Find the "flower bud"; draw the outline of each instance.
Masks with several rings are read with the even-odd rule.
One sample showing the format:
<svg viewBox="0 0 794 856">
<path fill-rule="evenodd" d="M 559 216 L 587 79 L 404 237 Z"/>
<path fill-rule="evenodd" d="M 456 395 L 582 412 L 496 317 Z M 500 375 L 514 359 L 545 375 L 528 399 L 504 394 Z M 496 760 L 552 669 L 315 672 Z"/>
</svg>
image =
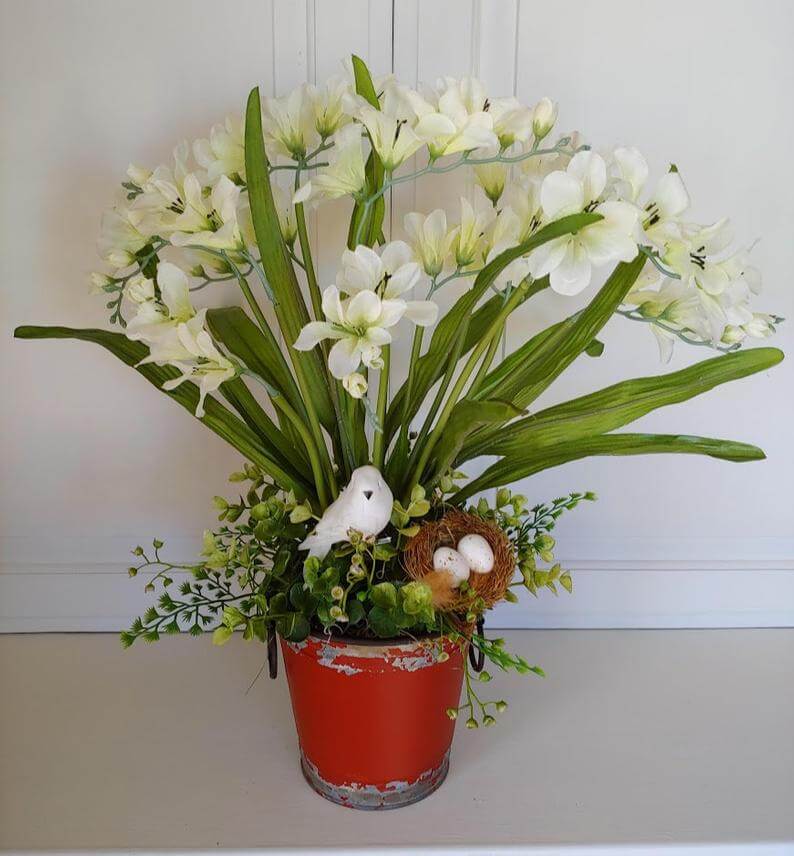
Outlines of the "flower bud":
<svg viewBox="0 0 794 856">
<path fill-rule="evenodd" d="M 127 175 L 132 182 L 139 187 L 142 187 L 148 180 L 153 173 L 148 169 L 132 163 L 130 163 L 127 169 Z"/>
<path fill-rule="evenodd" d="M 366 378 L 358 372 L 354 372 L 345 376 L 342 381 L 344 389 L 355 399 L 361 399 L 367 391 L 368 385 Z"/>
<path fill-rule="evenodd" d="M 506 710 L 508 706 L 507 702 L 503 700 L 496 701 L 496 708 L 497 712 L 502 713 Z"/>
<path fill-rule="evenodd" d="M 451 720 L 455 720 L 456 719 L 458 715 L 458 711 L 454 708 L 447 708 L 446 710 L 446 714 Z"/>
<path fill-rule="evenodd" d="M 557 114 L 558 110 L 557 105 L 548 98 L 544 97 L 534 107 L 532 121 L 532 125 L 534 137 L 538 141 L 542 140 L 552 129 L 557 119 Z"/>
<path fill-rule="evenodd" d="M 106 256 L 106 260 L 113 268 L 120 269 L 128 267 L 134 262 L 134 257 L 129 251 L 118 249 L 111 249 Z"/>
<path fill-rule="evenodd" d="M 145 303 L 154 299 L 155 293 L 153 280 L 144 277 L 139 274 L 130 279 L 125 288 L 125 296 L 133 302 L 139 304 Z"/>
<path fill-rule="evenodd" d="M 475 729 L 479 727 L 479 725 L 476 719 L 471 716 L 466 722 L 466 729 Z"/>
<path fill-rule="evenodd" d="M 330 593 L 332 598 L 335 600 L 341 600 L 344 596 L 344 589 L 340 586 L 337 585 L 332 588 Z"/>
<path fill-rule="evenodd" d="M 111 277 L 105 274 L 97 272 L 92 272 L 89 277 L 92 293 L 104 292 L 106 286 L 110 285 L 115 281 Z"/>
<path fill-rule="evenodd" d="M 496 721 L 494 717 L 490 715 L 485 715 L 483 719 L 483 725 L 487 727 L 494 725 Z"/>
</svg>

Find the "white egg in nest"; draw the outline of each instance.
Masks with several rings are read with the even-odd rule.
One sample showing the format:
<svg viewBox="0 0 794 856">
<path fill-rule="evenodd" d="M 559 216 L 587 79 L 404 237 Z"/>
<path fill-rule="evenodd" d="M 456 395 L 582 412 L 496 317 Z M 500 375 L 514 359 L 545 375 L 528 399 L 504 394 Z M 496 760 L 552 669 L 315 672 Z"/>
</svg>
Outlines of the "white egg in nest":
<svg viewBox="0 0 794 856">
<path fill-rule="evenodd" d="M 494 566 L 494 554 L 489 542 L 482 536 L 478 534 L 469 534 L 460 539 L 457 546 L 457 551 L 468 565 L 472 572 L 483 574 L 491 572 Z"/>
<path fill-rule="evenodd" d="M 465 558 L 455 549 L 448 547 L 438 547 L 433 554 L 433 566 L 435 571 L 446 572 L 453 578 L 456 587 L 469 578 L 470 568 Z"/>
</svg>

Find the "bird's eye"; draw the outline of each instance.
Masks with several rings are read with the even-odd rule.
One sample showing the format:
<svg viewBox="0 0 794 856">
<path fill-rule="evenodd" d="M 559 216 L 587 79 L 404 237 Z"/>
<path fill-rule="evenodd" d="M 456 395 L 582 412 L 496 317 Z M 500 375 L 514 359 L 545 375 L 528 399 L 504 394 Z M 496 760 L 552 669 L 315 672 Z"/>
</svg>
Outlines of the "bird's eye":
<svg viewBox="0 0 794 856">
<path fill-rule="evenodd" d="M 362 492 L 364 493 L 365 499 L 370 500 L 373 494 L 373 490 L 366 490 Z"/>
</svg>

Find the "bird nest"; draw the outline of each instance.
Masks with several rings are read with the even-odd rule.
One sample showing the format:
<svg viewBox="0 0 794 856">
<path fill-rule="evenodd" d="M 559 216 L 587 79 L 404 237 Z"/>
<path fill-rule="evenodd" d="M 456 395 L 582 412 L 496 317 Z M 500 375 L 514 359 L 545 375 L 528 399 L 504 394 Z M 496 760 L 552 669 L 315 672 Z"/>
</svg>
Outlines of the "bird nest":
<svg viewBox="0 0 794 856">
<path fill-rule="evenodd" d="M 407 545 L 402 555 L 402 562 L 408 576 L 415 580 L 422 580 L 426 575 L 434 573 L 433 554 L 440 547 L 455 547 L 463 535 L 478 534 L 487 540 L 494 554 L 494 566 L 490 573 L 482 574 L 472 572 L 468 581 L 468 588 L 453 591 L 450 598 L 443 606 L 443 611 L 456 613 L 467 612 L 479 598 L 487 610 L 504 598 L 515 571 L 516 563 L 514 551 L 504 531 L 494 524 L 487 522 L 476 516 L 457 510 L 447 512 L 440 520 L 425 523 Z"/>
</svg>

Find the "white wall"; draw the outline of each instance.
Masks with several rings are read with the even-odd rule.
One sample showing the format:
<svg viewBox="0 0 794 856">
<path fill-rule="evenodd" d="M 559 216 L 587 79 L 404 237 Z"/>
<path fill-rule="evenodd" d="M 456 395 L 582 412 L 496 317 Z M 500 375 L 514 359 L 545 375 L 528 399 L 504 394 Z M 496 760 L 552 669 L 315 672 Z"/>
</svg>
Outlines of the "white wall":
<svg viewBox="0 0 794 856">
<path fill-rule="evenodd" d="M 153 164 L 167 160 L 176 140 L 204 135 L 211 124 L 240 109 L 252 84 L 277 92 L 336 71 L 338 59 L 354 51 L 367 58 L 378 74 L 393 69 L 408 83 L 431 82 L 440 73 L 480 75 L 496 94 L 514 93 L 528 102 L 546 94 L 561 102 L 560 126 L 581 129 L 594 145 L 636 144 L 660 172 L 673 160 L 683 173 L 694 200 L 694 215 L 706 221 L 729 213 L 746 242 L 763 237 L 755 252 L 766 281 L 760 307 L 792 317 L 794 171 L 788 149 L 794 136 L 791 101 L 794 6 L 786 0 L 671 0 L 663 5 L 629 0 L 553 3 L 506 0 L 306 0 L 235 0 L 220 6 L 207 0 L 60 0 L 3 0 L 0 11 L 2 209 L 0 215 L 2 434 L 0 518 L 0 630 L 118 628 L 143 604 L 139 585 L 125 578 L 127 549 L 158 534 L 183 558 L 191 556 L 198 533 L 213 521 L 209 498 L 227 490 L 226 476 L 239 457 L 136 375 L 91 345 L 67 342 L 13 342 L 10 330 L 20 322 L 104 326 L 103 301 L 87 294 L 86 275 L 96 264 L 97 221 L 130 160 Z M 500 611 L 498 621 L 511 626 L 704 626 L 794 624 L 794 528 L 791 507 L 792 363 L 723 388 L 701 399 L 648 416 L 638 425 L 644 429 L 729 437 L 760 444 L 770 460 L 741 466 L 690 457 L 587 460 L 539 475 L 523 488 L 538 501 L 574 489 L 595 489 L 601 498 L 559 525 L 560 554 L 577 571 L 575 597 L 548 598 Z M 662 371 L 649 331 L 617 318 L 607 327 L 605 356 L 577 364 L 545 398 L 557 401 L 629 376 Z M 395 231 L 406 209 L 428 210 L 456 200 L 460 187 L 438 178 L 394 196 Z M 510 346 L 572 306 L 553 295 L 528 305 L 510 327 Z M 322 237 L 322 270 L 329 274 L 342 232 L 341 219 L 328 209 L 311 228 Z M 680 347 L 671 368 L 704 358 L 705 351 Z M 775 343 L 790 351 L 792 328 L 785 324 Z"/>
</svg>

